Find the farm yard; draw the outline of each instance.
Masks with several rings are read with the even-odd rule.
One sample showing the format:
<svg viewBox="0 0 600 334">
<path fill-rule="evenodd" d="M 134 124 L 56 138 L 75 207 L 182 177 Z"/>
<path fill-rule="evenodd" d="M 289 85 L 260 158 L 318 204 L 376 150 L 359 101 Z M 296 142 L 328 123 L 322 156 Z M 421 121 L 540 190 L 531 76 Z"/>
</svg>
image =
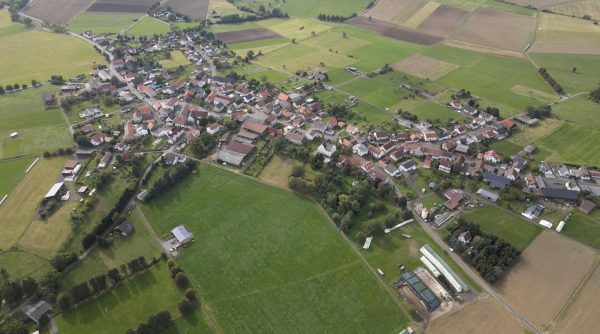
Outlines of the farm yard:
<svg viewBox="0 0 600 334">
<path fill-rule="evenodd" d="M 562 307 L 567 303 L 594 263 L 597 255 L 594 251 L 571 240 L 549 231 L 545 231 L 524 251 L 516 265 L 512 268 L 497 290 L 515 307 L 531 321 L 542 328 L 547 328 L 555 319 Z"/>
<path fill-rule="evenodd" d="M 23 25 L 12 23 L 5 25 L 5 22 L 11 22 L 7 10 L 0 10 L 0 36 L 0 54 L 6 55 L 0 58 L 0 72 L 2 76 L 0 80 L 0 85 L 4 86 L 15 83 L 28 84 L 34 79 L 40 82 L 49 80 L 50 76 L 56 74 L 62 75 L 67 78 L 76 75 L 89 72 L 94 63 L 103 63 L 104 59 L 84 42 L 76 38 L 60 34 L 39 31 L 25 28 Z M 44 58 L 38 57 L 40 47 L 44 47 Z"/>
<path fill-rule="evenodd" d="M 477 301 L 454 313 L 438 318 L 431 322 L 427 330 L 427 334 L 465 333 L 482 333 L 509 334 L 522 333 L 525 331 L 521 324 L 500 304 L 490 297 L 484 297 L 484 299 Z"/>
<path fill-rule="evenodd" d="M 95 1 L 93 0 L 36 0 L 26 9 L 25 14 L 49 23 L 60 25 L 65 24 L 83 11 Z"/>
<path fill-rule="evenodd" d="M 114 34 L 123 32 L 138 21 L 142 16 L 141 14 L 131 13 L 112 13 L 90 12 L 85 12 L 71 20 L 67 25 L 68 29 L 76 33 L 82 33 L 86 31 L 91 31 L 97 34 Z"/>
<path fill-rule="evenodd" d="M 159 235 L 166 235 L 171 228 L 183 223 L 197 237 L 193 246 L 181 250 L 180 263 L 199 290 L 203 291 L 203 304 L 210 308 L 219 328 L 227 332 L 249 331 L 278 332 L 290 327 L 305 332 L 326 330 L 335 332 L 364 331 L 387 332 L 398 331 L 408 324 L 408 318 L 386 293 L 377 280 L 345 243 L 315 203 L 289 192 L 277 189 L 215 167 L 200 167 L 198 174 L 142 208 Z"/>
<path fill-rule="evenodd" d="M 184 0 L 168 0 L 167 5 L 177 12 L 185 14 L 194 19 L 206 19 L 208 11 L 209 4 L 210 0 L 198 0 L 194 1 Z"/>
</svg>

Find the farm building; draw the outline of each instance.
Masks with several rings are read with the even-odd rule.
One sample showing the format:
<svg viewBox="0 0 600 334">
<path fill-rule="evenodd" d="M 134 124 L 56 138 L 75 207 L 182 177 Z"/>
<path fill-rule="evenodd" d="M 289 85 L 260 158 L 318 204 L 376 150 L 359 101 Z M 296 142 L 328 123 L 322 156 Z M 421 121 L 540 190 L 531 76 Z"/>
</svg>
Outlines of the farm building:
<svg viewBox="0 0 600 334">
<path fill-rule="evenodd" d="M 130 235 L 134 230 L 134 226 L 127 222 L 123 222 L 115 228 L 115 231 L 119 233 L 123 236 L 126 237 Z"/>
<path fill-rule="evenodd" d="M 573 202 L 577 202 L 579 198 L 579 192 L 574 190 L 562 189 L 545 188 L 544 190 L 543 188 L 543 195 L 545 198 L 564 201 Z"/>
<path fill-rule="evenodd" d="M 40 319 L 53 308 L 46 302 L 42 300 L 39 301 L 39 302 L 27 308 L 23 309 L 23 312 L 32 320 L 37 323 L 39 323 Z"/>
<path fill-rule="evenodd" d="M 493 202 L 495 202 L 499 199 L 499 195 L 486 189 L 482 189 L 482 188 L 477 191 L 477 194 L 481 197 Z"/>
<path fill-rule="evenodd" d="M 194 237 L 184 226 L 180 225 L 173 229 L 171 232 L 180 244 L 184 244 L 190 242 Z"/>
<path fill-rule="evenodd" d="M 430 312 L 436 309 L 440 306 L 440 303 L 431 290 L 422 282 L 420 278 L 410 271 L 406 271 L 401 274 L 402 278 L 407 284 L 411 289 L 419 298 L 425 305 Z"/>
<path fill-rule="evenodd" d="M 458 276 L 440 256 L 426 243 L 424 246 L 420 248 L 420 252 L 424 255 L 426 259 L 430 261 L 435 267 L 442 274 L 455 290 L 457 292 L 467 291 L 469 288 Z"/>
<path fill-rule="evenodd" d="M 55 183 L 50 189 L 45 196 L 44 199 L 48 199 L 57 197 L 63 189 L 64 187 L 64 182 L 58 182 L 60 183 Z"/>
<path fill-rule="evenodd" d="M 541 204 L 535 203 L 531 205 L 524 211 L 522 213 L 523 216 L 529 219 L 534 219 L 538 218 L 541 214 L 544 208 Z"/>
</svg>

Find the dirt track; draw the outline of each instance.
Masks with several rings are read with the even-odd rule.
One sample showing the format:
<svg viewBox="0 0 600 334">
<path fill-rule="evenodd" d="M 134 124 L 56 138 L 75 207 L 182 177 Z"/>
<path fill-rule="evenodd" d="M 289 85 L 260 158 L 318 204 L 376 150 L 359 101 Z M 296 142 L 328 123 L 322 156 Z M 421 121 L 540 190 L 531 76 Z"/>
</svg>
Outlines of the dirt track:
<svg viewBox="0 0 600 334">
<path fill-rule="evenodd" d="M 447 37 L 469 16 L 469 12 L 456 8 L 445 5 L 441 5 L 424 21 L 416 29 L 432 35 L 438 36 Z"/>
<path fill-rule="evenodd" d="M 439 43 L 442 39 L 438 37 L 430 35 L 411 29 L 374 19 L 370 20 L 366 17 L 358 16 L 346 22 L 356 26 L 379 32 L 381 35 L 392 38 L 412 43 L 424 45 L 433 45 Z"/>
<path fill-rule="evenodd" d="M 507 276 L 497 289 L 511 304 L 525 315 L 530 321 L 543 328 L 549 326 L 562 307 L 566 303 L 591 267 L 596 255 L 594 251 L 576 242 L 549 231 L 545 231 L 524 251 L 515 267 L 511 269 Z"/>
<path fill-rule="evenodd" d="M 508 13 L 484 8 L 481 8 L 476 11 L 467 21 L 464 27 L 456 37 L 456 39 L 467 42 L 496 48 L 517 51 L 521 50 L 523 46 L 527 43 L 535 28 L 535 21 L 533 17 Z"/>
<path fill-rule="evenodd" d="M 94 0 L 38 0 L 29 8 L 24 12 L 28 15 L 50 23 L 61 25 L 67 23 L 75 16 L 87 8 Z M 60 7 L 60 11 L 56 9 Z"/>
<path fill-rule="evenodd" d="M 215 36 L 220 40 L 228 44 L 253 41 L 266 39 L 278 37 L 282 36 L 268 29 L 264 28 L 254 28 L 256 29 L 251 29 L 239 31 L 216 33 Z"/>
<path fill-rule="evenodd" d="M 444 317 L 432 321 L 429 327 L 426 331 L 427 334 L 470 333 L 510 334 L 523 333 L 524 329 L 518 321 L 500 305 L 493 299 L 489 297 L 485 298 L 472 304 L 467 306 L 459 311 Z"/>
</svg>

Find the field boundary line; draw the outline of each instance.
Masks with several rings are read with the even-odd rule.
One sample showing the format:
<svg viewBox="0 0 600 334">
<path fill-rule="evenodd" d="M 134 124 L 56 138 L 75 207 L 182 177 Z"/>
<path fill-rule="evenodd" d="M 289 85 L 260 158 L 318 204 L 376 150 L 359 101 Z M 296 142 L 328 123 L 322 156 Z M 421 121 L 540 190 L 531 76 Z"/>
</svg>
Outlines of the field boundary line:
<svg viewBox="0 0 600 334">
<path fill-rule="evenodd" d="M 552 332 L 559 323 L 565 316 L 567 312 L 575 301 L 581 296 L 581 292 L 588 282 L 600 263 L 600 257 L 596 256 L 596 259 L 574 291 L 563 305 L 559 310 L 554 316 L 550 323 L 546 328 L 548 332 Z"/>
</svg>

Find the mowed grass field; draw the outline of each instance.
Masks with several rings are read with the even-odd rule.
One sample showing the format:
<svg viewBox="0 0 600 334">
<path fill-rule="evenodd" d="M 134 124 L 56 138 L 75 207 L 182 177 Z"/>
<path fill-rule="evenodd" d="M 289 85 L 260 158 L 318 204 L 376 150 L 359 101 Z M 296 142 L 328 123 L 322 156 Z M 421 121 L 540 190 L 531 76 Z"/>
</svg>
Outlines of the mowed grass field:
<svg viewBox="0 0 600 334">
<path fill-rule="evenodd" d="M 4 86 L 17 83 L 21 84 L 30 83 L 32 79 L 39 81 L 49 80 L 50 76 L 56 74 L 62 75 L 67 78 L 90 71 L 94 63 L 104 63 L 104 59 L 95 52 L 93 48 L 83 41 L 63 34 L 58 34 L 28 29 L 19 24 L 11 24 L 0 29 L 0 71 L 0 85 Z M 10 20 L 7 10 L 0 10 L 0 22 Z M 43 55 L 39 52 L 43 49 Z"/>
<path fill-rule="evenodd" d="M 560 117 L 560 118 L 584 127 L 600 129 L 600 104 L 594 102 L 588 98 L 586 94 L 584 94 L 552 106 L 552 112 Z"/>
<path fill-rule="evenodd" d="M 538 141 L 537 145 L 547 150 L 552 153 L 548 159 L 554 161 L 577 165 L 585 165 L 589 166 L 600 167 L 600 147 L 598 143 L 600 140 L 600 130 L 579 125 L 567 122 L 554 132 Z"/>
<path fill-rule="evenodd" d="M 53 184 L 56 178 L 62 169 L 66 159 L 60 158 L 53 159 L 41 159 L 14 189 L 11 193 L 8 198 L 0 208 L 0 228 L 4 231 L 0 235 L 0 249 L 8 249 L 20 242 L 20 239 L 31 226 L 37 214 L 37 207 L 44 196 Z M 68 220 L 64 222 L 57 221 L 50 229 L 50 234 L 33 235 L 27 236 L 36 238 L 40 236 L 44 238 L 44 242 L 37 246 L 50 248 L 49 250 L 57 248 L 61 244 L 62 224 L 70 225 Z M 54 254 L 44 253 L 38 255 L 51 257 Z M 62 209 L 50 218 L 52 219 L 58 215 Z M 51 224 L 50 220 L 49 222 L 43 224 Z"/>
<path fill-rule="evenodd" d="M 271 160 L 260 173 L 259 178 L 265 182 L 280 187 L 288 189 L 288 182 L 290 175 L 291 177 L 292 170 L 295 164 L 301 165 L 300 163 L 290 158 L 283 156 L 278 155 L 274 155 Z"/>
<path fill-rule="evenodd" d="M 600 26 L 592 24 L 594 21 L 547 13 L 540 13 L 538 28 L 534 44 L 529 51 L 536 53 L 554 53 L 577 54 L 600 54 Z"/>
<path fill-rule="evenodd" d="M 552 102 L 553 98 L 542 98 L 540 93 L 532 97 L 522 93 L 523 87 L 541 92 L 557 98 L 551 89 L 538 74 L 534 67 L 527 61 L 523 59 L 474 52 L 442 45 L 438 45 L 423 52 L 424 55 L 454 64 L 459 65 L 459 68 L 440 78 L 437 82 L 453 88 L 464 88 L 471 91 L 471 93 L 482 98 L 482 105 L 500 107 L 502 117 L 506 117 L 520 113 L 529 105 L 539 105 Z M 514 92 L 514 86 L 521 86 L 520 90 Z"/>
<path fill-rule="evenodd" d="M 59 90 L 57 86 L 45 85 L 39 88 L 30 88 L 16 93 L 0 95 L 0 158 L 14 157 L 19 155 L 36 154 L 72 146 L 73 142 L 59 108 L 46 109 L 42 97 L 45 92 L 55 93 Z M 11 132 L 19 132 L 18 138 L 10 138 Z"/>
<path fill-rule="evenodd" d="M 148 16 L 144 16 L 134 25 L 126 31 L 127 34 L 132 35 L 143 35 L 148 36 L 156 34 L 160 35 L 166 33 L 170 31 L 170 25 L 165 22 Z"/>
<path fill-rule="evenodd" d="M 558 81 L 568 94 L 574 94 L 582 92 L 588 92 L 598 87 L 600 79 L 600 55 L 568 54 L 537 53 L 530 55 L 538 66 L 546 68 L 551 75 Z M 575 67 L 575 72 L 572 71 Z"/>
<path fill-rule="evenodd" d="M 161 249 L 151 236 L 143 224 L 138 211 L 135 211 L 127 217 L 127 221 L 134 227 L 134 232 L 126 238 L 117 233 L 112 233 L 113 244 L 108 248 L 104 249 L 98 248 L 90 252 L 84 261 L 78 262 L 76 266 L 64 275 L 61 283 L 63 287 L 69 287 L 88 280 L 92 277 L 105 273 L 112 268 L 116 268 L 140 256 L 144 256 L 149 259 L 153 257 L 159 257 Z"/>
<path fill-rule="evenodd" d="M 210 315 L 222 332 L 246 332 L 279 333 L 293 329 L 298 332 L 338 332 L 343 333 L 396 332 L 405 327 L 409 321 L 376 279 L 328 221 L 324 213 L 311 201 L 286 191 L 271 187 L 216 167 L 201 166 L 198 173 L 143 207 L 145 214 L 160 235 L 166 235 L 173 227 L 183 224 L 195 235 L 196 240 L 191 246 L 182 249 L 179 262 L 203 296 L 203 305 L 210 309 Z"/>
<path fill-rule="evenodd" d="M 258 9 L 261 4 L 267 9 L 271 9 L 275 7 L 279 8 L 284 12 L 288 13 L 292 17 L 316 17 L 320 14 L 333 14 L 337 15 L 348 16 L 354 13 L 358 14 L 366 10 L 371 0 L 355 0 L 351 1 L 343 0 L 330 0 L 326 1 L 316 0 L 291 0 L 281 1 L 259 0 L 235 0 L 236 4 Z"/>
<path fill-rule="evenodd" d="M 539 234 L 543 230 L 532 224 L 515 214 L 508 213 L 507 211 L 491 206 L 486 207 L 474 209 L 465 213 L 464 218 L 467 222 L 479 225 L 483 232 L 493 234 L 505 240 L 510 243 L 522 252 Z"/>
<path fill-rule="evenodd" d="M 169 69 L 178 67 L 182 65 L 184 66 L 186 65 L 190 65 L 191 63 L 181 51 L 176 50 L 172 52 L 171 53 L 171 57 L 172 58 L 168 59 L 159 60 L 159 62 L 165 69 Z"/>
<path fill-rule="evenodd" d="M 561 233 L 574 239 L 597 249 L 600 249 L 600 215 L 598 210 L 589 215 L 585 215 L 576 211 L 570 218 L 563 229 Z"/>
<path fill-rule="evenodd" d="M 0 182 L 0 200 L 14 188 L 25 175 L 25 171 L 34 160 L 34 158 L 26 158 L 22 159 L 4 161 L 0 162 L 0 174 L 2 177 L 2 182 Z"/>
<path fill-rule="evenodd" d="M 40 279 L 47 273 L 54 270 L 49 260 L 40 256 L 17 250 L 14 251 L 5 251 L 0 253 L 0 268 L 6 269 L 9 274 L 10 279 L 17 281 L 29 277 L 36 279 Z"/>
<path fill-rule="evenodd" d="M 60 333 L 123 333 L 128 329 L 133 329 L 141 322 L 146 322 L 149 316 L 163 310 L 168 310 L 174 319 L 179 316 L 177 304 L 183 297 L 183 293 L 176 286 L 170 276 L 169 270 L 165 264 L 161 263 L 122 282 L 102 295 L 64 313 L 54 319 Z"/>
<path fill-rule="evenodd" d="M 86 31 L 91 31 L 97 34 L 114 34 L 122 32 L 132 25 L 139 19 L 142 17 L 142 14 L 134 13 L 109 13 L 85 12 L 76 17 L 67 24 L 67 29 L 76 33 L 82 33 Z"/>
</svg>

